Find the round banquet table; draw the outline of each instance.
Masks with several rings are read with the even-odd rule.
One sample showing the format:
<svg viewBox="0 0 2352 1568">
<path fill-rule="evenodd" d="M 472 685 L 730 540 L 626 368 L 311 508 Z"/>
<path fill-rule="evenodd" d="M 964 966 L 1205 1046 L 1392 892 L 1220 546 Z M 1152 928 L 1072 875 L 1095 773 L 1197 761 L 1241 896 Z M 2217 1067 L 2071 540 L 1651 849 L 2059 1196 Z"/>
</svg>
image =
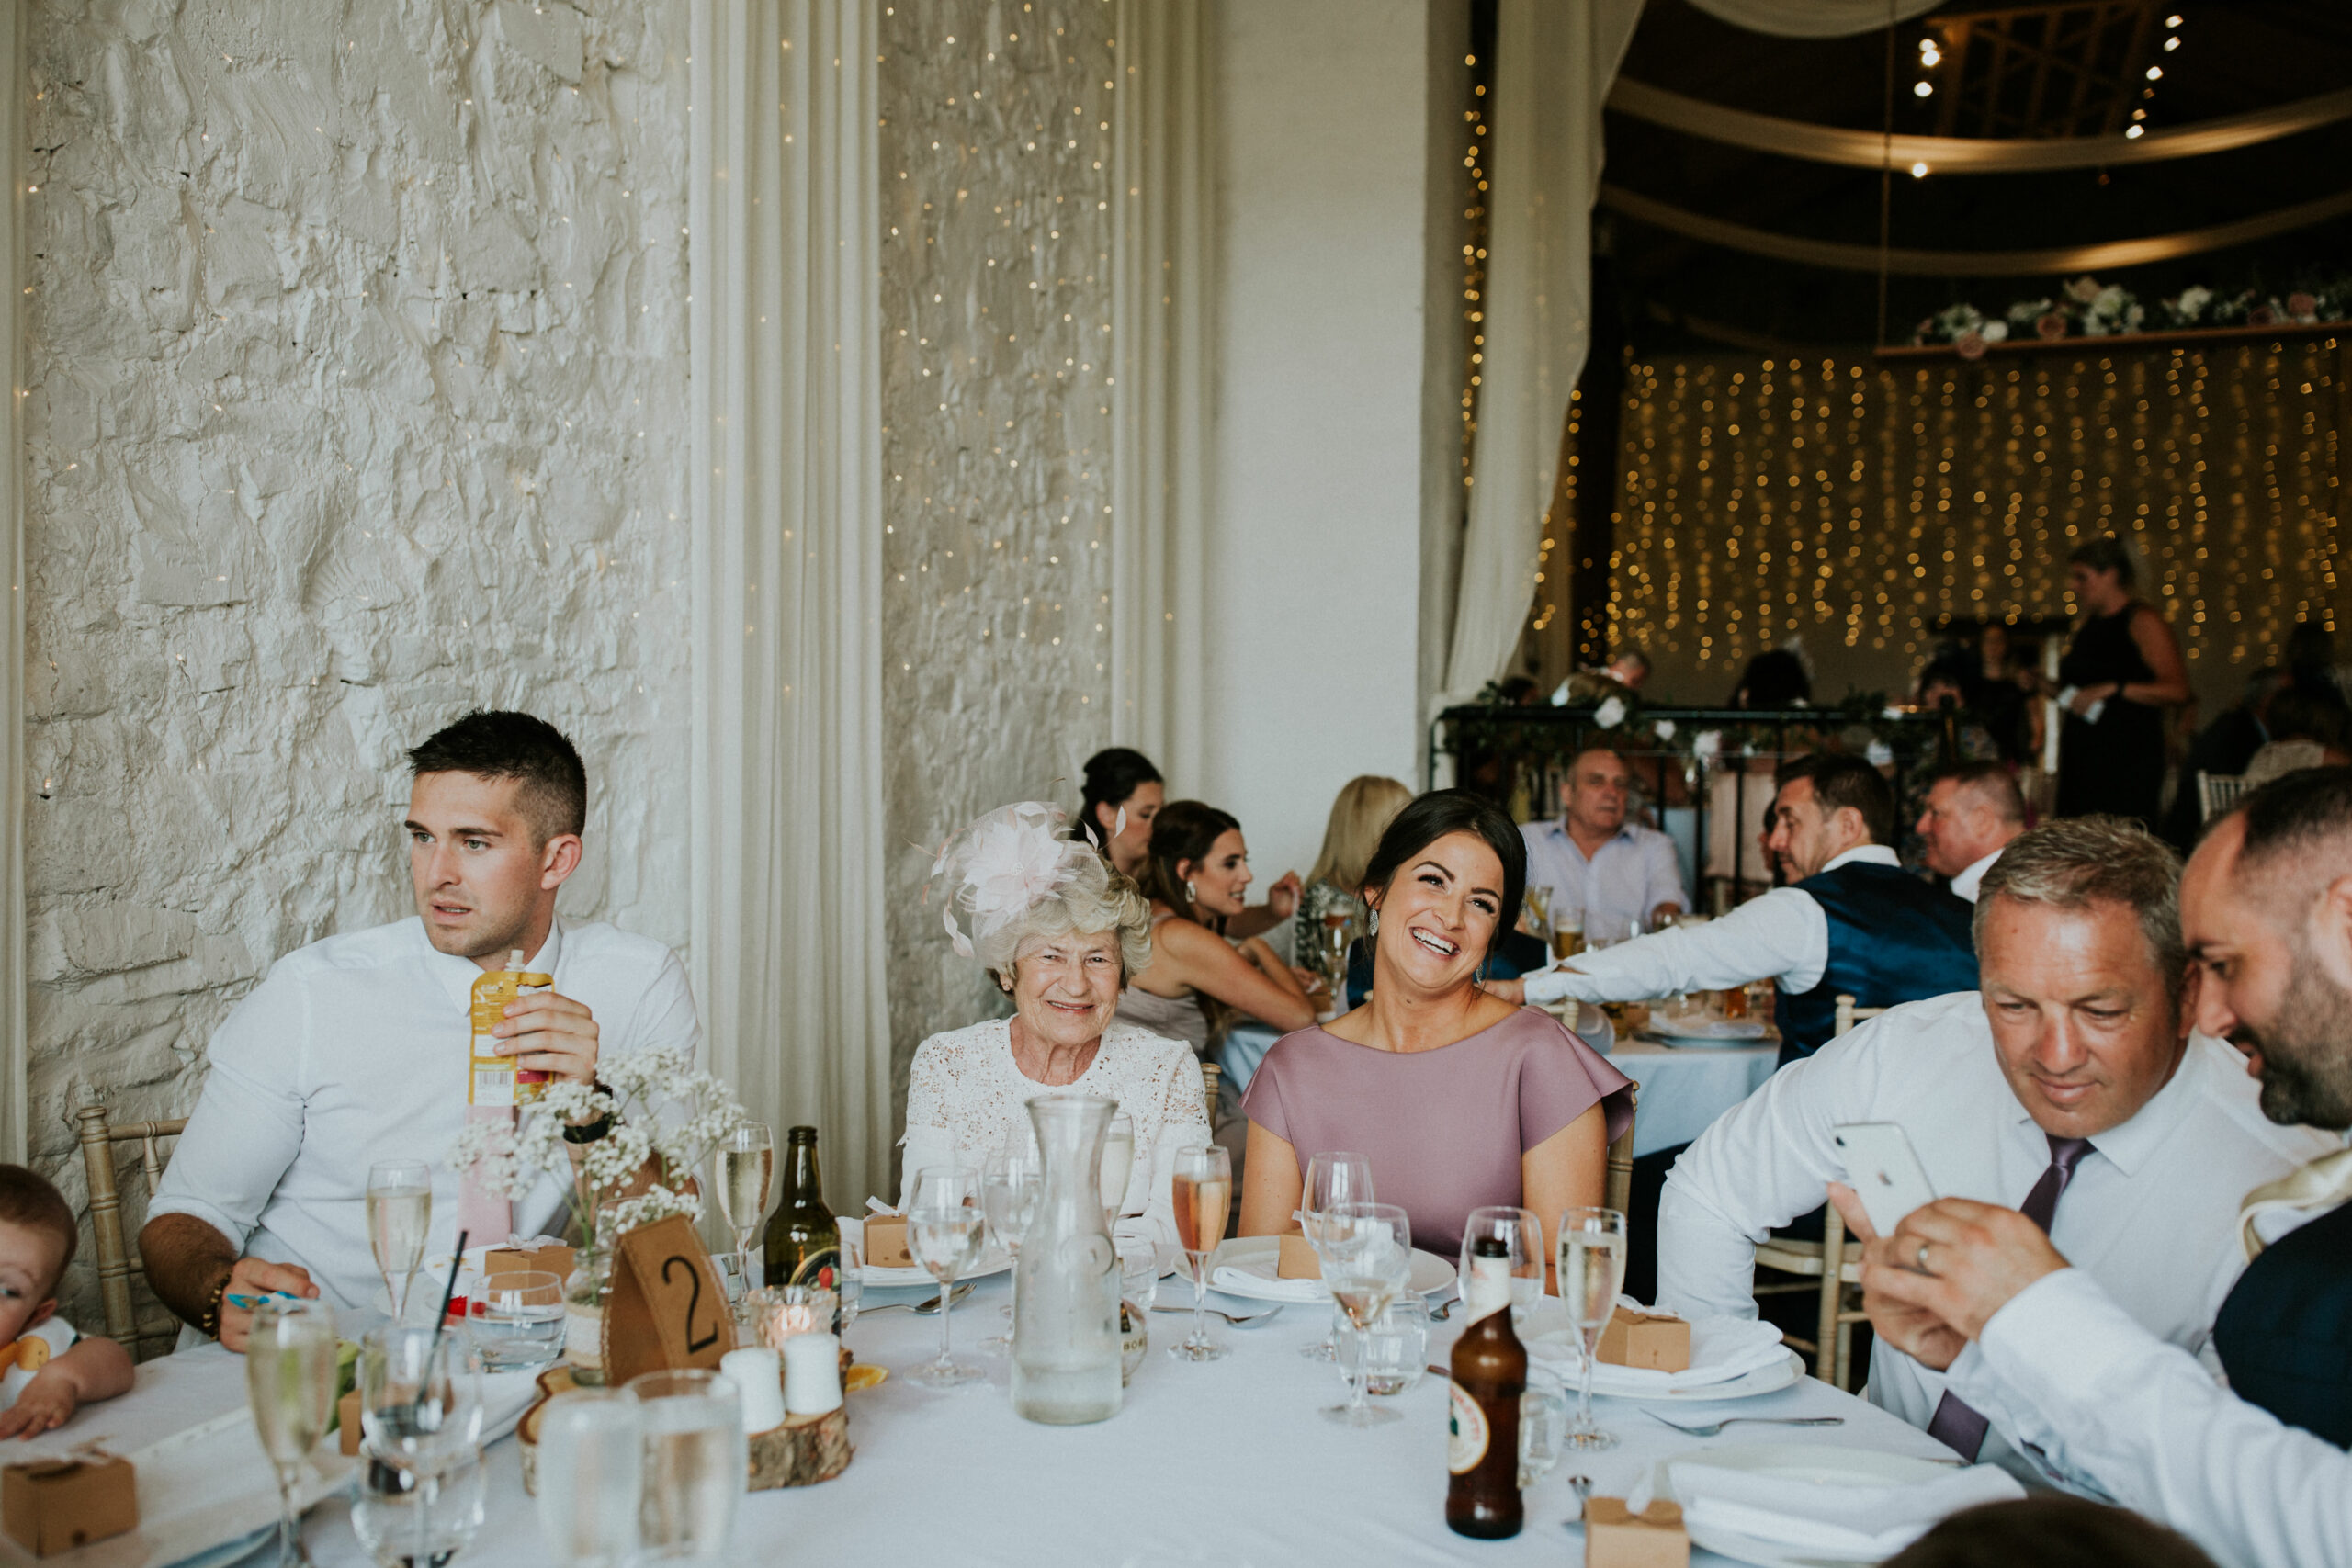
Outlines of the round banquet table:
<svg viewBox="0 0 2352 1568">
<path fill-rule="evenodd" d="M 1150 1318 L 1152 1347 L 1116 1417 L 1092 1427 L 1054 1427 L 1023 1422 L 1010 1408 L 1004 1359 L 972 1348 L 1000 1328 L 1002 1276 L 981 1281 L 954 1314 L 958 1357 L 987 1368 L 989 1380 L 953 1393 L 932 1393 L 901 1375 L 937 1352 L 937 1320 L 901 1311 L 861 1317 L 847 1337 L 858 1357 L 899 1374 L 850 1399 L 855 1459 L 842 1476 L 816 1487 L 750 1494 L 741 1504 L 734 1535 L 734 1562 L 1167 1565 L 1213 1563 L 1284 1568 L 1298 1562 L 1459 1564 L 1570 1562 L 1578 1550 L 1567 1462 L 1529 1489 L 1523 1533 L 1499 1544 L 1457 1538 L 1443 1525 L 1447 1396 L 1436 1377 L 1391 1400 L 1407 1419 L 1365 1432 L 1340 1428 L 1316 1413 L 1344 1394 L 1337 1371 L 1296 1353 L 1326 1329 L 1329 1310 L 1295 1306 L 1247 1331 L 1211 1322 L 1233 1354 L 1221 1363 L 1179 1364 L 1165 1355 L 1190 1320 L 1160 1312 Z M 1620 1448 L 1581 1461 L 1600 1495 L 1622 1495 L 1648 1464 L 1678 1451 L 1762 1440 L 1828 1443 L 1948 1459 L 1950 1450 L 1886 1413 L 1808 1377 L 1782 1392 L 1738 1402 L 1675 1404 L 1666 1414 L 1693 1422 L 1730 1415 L 1840 1415 L 1842 1427 L 1735 1428 L 1707 1442 L 1675 1434 L 1628 1402 L 1597 1399 L 1599 1419 L 1621 1437 Z M 474 1545 L 456 1562 L 525 1568 L 549 1563 L 511 1438 L 490 1450 L 488 1519 Z M 330 1499 L 311 1512 L 305 1537 L 320 1568 L 366 1568 L 341 1501 Z M 1442 1364 L 1460 1322 L 1433 1325 L 1430 1359 Z M 1190 1285 L 1180 1276 L 1160 1282 L 1160 1303 L 1191 1303 Z M 889 1292 L 871 1300 L 914 1300 L 922 1292 Z M 1694 1551 L 1698 1564 L 1729 1561 Z"/>
</svg>

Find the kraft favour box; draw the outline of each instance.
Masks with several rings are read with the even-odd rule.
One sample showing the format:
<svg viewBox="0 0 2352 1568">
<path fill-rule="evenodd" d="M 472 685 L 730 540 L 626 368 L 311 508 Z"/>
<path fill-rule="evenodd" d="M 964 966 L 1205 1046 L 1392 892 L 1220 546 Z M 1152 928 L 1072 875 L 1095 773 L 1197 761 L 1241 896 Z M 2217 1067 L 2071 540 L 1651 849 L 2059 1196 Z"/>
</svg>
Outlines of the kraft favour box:
<svg viewBox="0 0 2352 1568">
<path fill-rule="evenodd" d="M 1690 1544 L 1679 1504 L 1663 1498 L 1651 1501 L 1642 1514 L 1632 1514 L 1623 1499 L 1594 1495 L 1585 1504 L 1585 1561 L 1588 1568 L 1689 1568 Z"/>
<path fill-rule="evenodd" d="M 1690 1364 L 1690 1323 L 1671 1314 L 1643 1312 L 1620 1306 L 1603 1330 L 1598 1346 L 1597 1359 L 1601 1363 L 1672 1372 L 1687 1370 Z"/>
<path fill-rule="evenodd" d="M 572 1247 L 560 1244 L 546 1244 L 532 1247 L 507 1247 L 492 1248 L 485 1254 L 482 1270 L 485 1280 L 507 1273 L 524 1271 L 540 1271 L 551 1273 L 560 1280 L 568 1280 L 576 1268 L 576 1253 Z"/>
<path fill-rule="evenodd" d="M 863 1240 L 865 1266 L 871 1268 L 908 1268 L 915 1265 L 908 1243 L 908 1222 L 903 1214 L 869 1213 L 865 1219 Z"/>
<path fill-rule="evenodd" d="M 128 1461 L 111 1455 L 89 1454 L 11 1464 L 0 1471 L 0 1530 L 36 1556 L 46 1557 L 131 1531 L 139 1524 L 134 1468 Z"/>
<path fill-rule="evenodd" d="M 1280 1236 L 1276 1277 L 1280 1279 L 1321 1279 L 1319 1259 L 1311 1244 L 1301 1234 L 1284 1234 Z"/>
</svg>

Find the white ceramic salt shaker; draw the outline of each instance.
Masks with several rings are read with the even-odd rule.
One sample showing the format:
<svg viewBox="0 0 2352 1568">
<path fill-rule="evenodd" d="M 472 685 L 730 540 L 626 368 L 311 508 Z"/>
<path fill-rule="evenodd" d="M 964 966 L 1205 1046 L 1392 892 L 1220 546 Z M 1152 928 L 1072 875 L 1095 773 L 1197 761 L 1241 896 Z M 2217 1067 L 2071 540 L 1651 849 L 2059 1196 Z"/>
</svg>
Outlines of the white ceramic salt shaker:
<svg viewBox="0 0 2352 1568">
<path fill-rule="evenodd" d="M 744 1431 L 751 1433 L 767 1431 L 783 1425 L 788 1409 L 780 1381 L 778 1351 L 772 1348 L 755 1347 L 729 1350 L 721 1359 L 721 1371 L 740 1388 Z"/>
<path fill-rule="evenodd" d="M 781 1347 L 784 1361 L 784 1400 L 786 1410 L 792 1416 L 814 1416 L 827 1414 L 841 1407 L 843 1398 L 839 1362 L 840 1344 L 838 1337 L 829 1333 L 810 1333 L 793 1336 Z"/>
</svg>

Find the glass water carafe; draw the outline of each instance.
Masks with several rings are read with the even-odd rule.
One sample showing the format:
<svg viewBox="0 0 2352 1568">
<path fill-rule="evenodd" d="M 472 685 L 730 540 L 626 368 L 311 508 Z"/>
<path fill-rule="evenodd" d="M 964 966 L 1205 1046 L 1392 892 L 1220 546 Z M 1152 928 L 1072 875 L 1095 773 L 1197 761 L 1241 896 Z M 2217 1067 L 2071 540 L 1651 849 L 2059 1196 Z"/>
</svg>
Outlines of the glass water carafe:
<svg viewBox="0 0 2352 1568">
<path fill-rule="evenodd" d="M 1013 1408 L 1024 1418 L 1046 1424 L 1080 1424 L 1102 1420 L 1118 1412 L 1122 1400 L 1122 1341 L 1119 1269 L 1099 1190 L 1099 1163 L 1116 1102 L 1095 1095 L 1051 1094 L 1032 1099 L 1027 1105 L 1042 1154 L 1043 1190 L 1038 1211 L 1018 1255 L 1011 1382 Z"/>
</svg>

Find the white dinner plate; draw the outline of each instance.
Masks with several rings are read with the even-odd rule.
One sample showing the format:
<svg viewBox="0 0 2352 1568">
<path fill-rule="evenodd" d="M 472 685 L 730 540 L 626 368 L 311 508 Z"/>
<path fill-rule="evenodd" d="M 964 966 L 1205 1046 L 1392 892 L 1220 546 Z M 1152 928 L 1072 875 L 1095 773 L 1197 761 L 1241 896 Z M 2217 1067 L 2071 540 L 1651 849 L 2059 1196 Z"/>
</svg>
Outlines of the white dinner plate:
<svg viewBox="0 0 2352 1568">
<path fill-rule="evenodd" d="M 1319 1287 L 1319 1281 L 1284 1280 L 1276 1283 L 1274 1270 L 1280 1245 L 1277 1236 L 1233 1238 L 1222 1243 L 1211 1261 L 1211 1291 L 1247 1299 L 1297 1304 L 1300 1288 L 1310 1283 Z M 1439 1256 L 1416 1247 L 1412 1252 L 1408 1288 L 1427 1297 L 1451 1288 L 1457 1275 L 1454 1265 Z M 1252 1280 L 1232 1284 L 1216 1282 L 1216 1269 L 1234 1267 L 1264 1277 L 1263 1289 Z"/>
<path fill-rule="evenodd" d="M 873 1289 L 905 1287 L 935 1288 L 936 1282 L 928 1270 L 920 1267 L 877 1267 L 867 1263 L 862 1269 L 861 1281 L 864 1287 Z M 956 1276 L 958 1283 L 991 1277 L 1007 1271 L 1012 1266 L 1011 1254 L 992 1247 L 984 1251 L 977 1265 Z"/>
<path fill-rule="evenodd" d="M 1711 1466 L 1781 1476 L 1799 1483 L 1860 1487 L 1917 1484 L 1951 1476 L 1953 1466 L 1933 1460 L 1845 1447 L 1765 1442 L 1705 1451 L 1704 1461 Z M 1809 1568 L 1824 1560 L 1820 1551 L 1765 1540 L 1736 1531 L 1686 1520 L 1692 1544 L 1759 1568 Z M 1668 1466 L 1675 1461 L 1693 1457 L 1686 1452 L 1658 1461 L 1652 1473 L 1655 1496 L 1674 1499 Z M 1840 1558 L 1844 1562 L 1884 1560 Z"/>
<path fill-rule="evenodd" d="M 1790 1350 L 1781 1361 L 1717 1382 L 1668 1391 L 1635 1390 L 1610 1386 L 1611 1365 L 1603 1362 L 1595 1368 L 1594 1394 L 1638 1403 L 1707 1403 L 1751 1398 L 1791 1387 L 1804 1375 L 1804 1361 L 1799 1354 Z M 1570 1365 L 1574 1354 L 1565 1330 L 1535 1337 L 1529 1345 L 1531 1359 L 1538 1360 L 1574 1388 L 1575 1373 L 1561 1370 Z"/>
</svg>

